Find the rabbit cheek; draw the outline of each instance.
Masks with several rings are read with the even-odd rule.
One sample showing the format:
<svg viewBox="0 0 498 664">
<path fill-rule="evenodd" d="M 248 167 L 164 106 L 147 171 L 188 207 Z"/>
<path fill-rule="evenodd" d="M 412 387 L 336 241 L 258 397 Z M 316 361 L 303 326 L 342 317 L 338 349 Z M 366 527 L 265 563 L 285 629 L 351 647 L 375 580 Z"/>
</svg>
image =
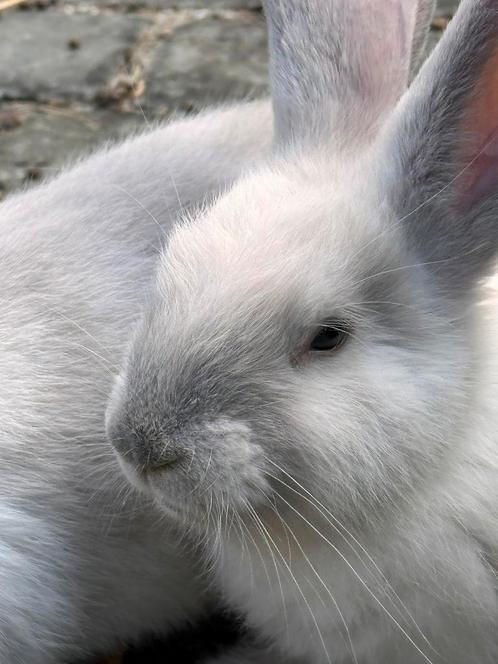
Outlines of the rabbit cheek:
<svg viewBox="0 0 498 664">
<path fill-rule="evenodd" d="M 248 501 L 259 502 L 267 487 L 263 469 L 263 452 L 261 446 L 254 439 L 253 433 L 249 426 L 242 422 L 226 418 L 221 418 L 206 427 L 216 451 L 214 455 L 219 475 L 219 488 L 225 491 L 234 507 L 243 507 Z"/>
<path fill-rule="evenodd" d="M 201 504 L 210 504 L 213 497 L 217 497 L 221 504 L 227 505 L 236 510 L 243 510 L 246 504 L 261 501 L 266 488 L 266 482 L 263 472 L 262 449 L 254 439 L 252 430 L 246 423 L 227 417 L 221 417 L 205 424 L 196 436 L 199 442 L 196 446 L 195 456 L 189 475 L 185 477 L 186 486 L 195 485 L 195 500 Z"/>
</svg>

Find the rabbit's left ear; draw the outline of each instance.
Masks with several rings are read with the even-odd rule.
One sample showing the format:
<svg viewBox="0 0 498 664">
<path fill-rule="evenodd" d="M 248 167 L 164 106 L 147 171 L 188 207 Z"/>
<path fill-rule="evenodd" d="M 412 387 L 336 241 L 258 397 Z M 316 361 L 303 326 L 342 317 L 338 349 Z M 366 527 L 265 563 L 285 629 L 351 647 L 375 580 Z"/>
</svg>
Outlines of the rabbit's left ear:
<svg viewBox="0 0 498 664">
<path fill-rule="evenodd" d="M 422 260 L 441 277 L 445 289 L 464 293 L 484 273 L 498 254 L 498 0 L 462 0 L 460 7 L 438 46 L 427 61 L 385 126 L 380 140 L 384 150 L 384 157 L 380 159 L 390 173 L 388 180 L 393 202 L 411 243 Z"/>
<path fill-rule="evenodd" d="M 433 0 L 265 0 L 265 7 L 268 26 L 270 54 L 270 73 L 275 119 L 276 143 L 281 146 L 296 143 L 318 144 L 330 138 L 346 146 L 371 136 L 404 90 L 420 50 L 424 43 L 427 24 L 432 14 Z"/>
</svg>

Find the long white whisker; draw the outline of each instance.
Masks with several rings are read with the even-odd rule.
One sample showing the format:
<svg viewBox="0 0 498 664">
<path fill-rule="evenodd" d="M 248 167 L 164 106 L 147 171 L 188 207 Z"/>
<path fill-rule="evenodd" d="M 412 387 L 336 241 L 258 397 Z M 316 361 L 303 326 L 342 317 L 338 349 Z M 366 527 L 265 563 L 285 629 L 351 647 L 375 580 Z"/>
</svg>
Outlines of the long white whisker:
<svg viewBox="0 0 498 664">
<path fill-rule="evenodd" d="M 266 527 L 257 523 L 258 526 L 264 541 L 270 553 L 275 570 L 279 587 L 285 626 L 285 633 L 288 637 L 289 629 L 287 612 L 287 608 L 284 595 L 282 583 L 277 563 L 272 547 L 277 551 L 279 551 L 278 547 Z"/>
<path fill-rule="evenodd" d="M 354 662 L 356 664 L 358 663 L 349 628 L 342 612 L 339 607 L 337 602 L 331 591 L 322 578 L 308 557 L 292 529 L 285 519 L 282 516 L 276 507 L 272 505 L 271 508 L 275 513 L 283 525 L 285 533 L 289 532 L 307 563 L 331 599 L 343 625 L 347 635 L 348 642 Z M 274 490 L 276 495 L 280 498 L 280 496 L 278 492 Z"/>
<path fill-rule="evenodd" d="M 184 210 L 184 206 L 181 200 L 178 188 L 172 174 L 168 168 L 168 175 L 170 179 L 171 184 L 175 192 L 175 193 L 179 208 L 178 211 L 180 213 Z M 145 122 L 148 128 L 151 128 L 151 124 L 148 119 L 140 102 L 137 100 L 136 102 L 141 112 Z M 167 199 L 163 190 L 163 197 L 166 203 L 167 207 L 169 207 L 167 203 Z"/>
<path fill-rule="evenodd" d="M 243 525 L 242 520 L 234 509 L 236 527 L 239 529 L 240 535 L 240 540 L 243 547 L 243 556 L 244 552 L 247 553 L 248 563 L 249 563 L 250 583 L 251 589 L 255 588 L 254 587 L 254 575 L 252 559 L 250 553 L 247 542 L 244 536 L 244 532 L 242 526 Z"/>
<path fill-rule="evenodd" d="M 309 602 L 301 588 L 294 574 L 282 554 L 277 550 L 278 554 L 296 586 L 307 608 L 315 627 L 323 649 L 327 660 L 328 664 L 332 664 L 324 639 L 317 621 Z M 254 510 L 250 505 L 247 505 L 254 518 L 261 523 L 261 521 Z"/>
<path fill-rule="evenodd" d="M 69 347 L 79 348 L 86 351 L 93 356 L 98 359 L 104 364 L 103 368 L 114 378 L 116 374 L 119 370 L 119 368 L 97 352 L 89 348 L 83 344 L 70 340 L 65 340 L 65 344 Z"/>
<path fill-rule="evenodd" d="M 132 194 L 123 187 L 115 183 L 110 186 L 112 186 L 119 189 L 131 199 L 152 219 L 159 229 L 164 239 L 166 240 L 168 236 L 164 229 L 161 225 L 157 219 L 148 209 L 145 205 Z"/>
<path fill-rule="evenodd" d="M 248 536 L 252 542 L 255 549 L 261 561 L 263 568 L 268 584 L 270 592 L 272 591 L 272 587 L 271 578 L 268 571 L 264 558 L 260 550 L 254 537 L 247 526 L 241 518 L 240 523 L 242 527 L 246 532 Z"/>
<path fill-rule="evenodd" d="M 300 518 L 330 546 L 344 562 L 353 574 L 369 594 L 398 628 L 401 632 L 413 646 L 429 664 L 434 664 L 430 658 L 423 652 L 408 633 L 396 619 L 392 614 L 382 603 L 338 548 L 303 515 L 290 503 L 286 499 L 281 496 L 281 500 Z"/>
<path fill-rule="evenodd" d="M 82 332 L 88 337 L 92 340 L 101 348 L 105 351 L 108 350 L 100 340 L 99 340 L 86 329 L 80 325 L 77 321 L 73 320 L 73 319 L 52 307 L 48 307 L 46 310 L 54 313 L 60 317 L 73 325 Z"/>
<path fill-rule="evenodd" d="M 270 459 L 267 460 L 285 475 L 311 498 L 308 498 L 276 476 L 270 475 L 274 479 L 285 485 L 289 489 L 301 497 L 314 507 L 343 538 L 363 564 L 368 569 L 364 562 L 350 542 L 342 534 L 338 528 L 342 529 L 354 542 L 366 556 L 369 561 L 374 567 L 387 587 L 392 593 L 403 609 L 417 631 L 434 653 L 438 654 L 420 628 L 412 615 L 384 574 L 370 554 L 361 543 L 337 518 L 333 513 L 310 492 L 291 475 L 275 462 Z M 331 518 L 336 525 L 332 523 Z M 396 609 L 395 604 L 391 601 Z"/>
</svg>

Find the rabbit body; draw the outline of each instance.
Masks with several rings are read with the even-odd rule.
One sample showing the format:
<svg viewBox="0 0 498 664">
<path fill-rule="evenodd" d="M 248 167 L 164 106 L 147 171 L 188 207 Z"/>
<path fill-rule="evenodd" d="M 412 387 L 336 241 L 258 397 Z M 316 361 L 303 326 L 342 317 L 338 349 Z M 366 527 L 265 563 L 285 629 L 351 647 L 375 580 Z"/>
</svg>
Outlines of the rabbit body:
<svg viewBox="0 0 498 664">
<path fill-rule="evenodd" d="M 159 515 L 148 499 L 136 495 L 122 476 L 104 432 L 104 409 L 112 377 L 148 288 L 160 244 L 170 230 L 179 207 L 197 205 L 222 188 L 264 153 L 270 141 L 271 113 L 267 103 L 255 103 L 211 112 L 158 129 L 90 157 L 49 183 L 11 197 L 1 205 L 0 277 L 3 308 L 0 325 L 0 657 L 1 664 L 53 664 L 109 651 L 148 632 L 164 632 L 201 614 L 208 602 L 195 553 L 183 541 L 183 534 Z"/>
</svg>

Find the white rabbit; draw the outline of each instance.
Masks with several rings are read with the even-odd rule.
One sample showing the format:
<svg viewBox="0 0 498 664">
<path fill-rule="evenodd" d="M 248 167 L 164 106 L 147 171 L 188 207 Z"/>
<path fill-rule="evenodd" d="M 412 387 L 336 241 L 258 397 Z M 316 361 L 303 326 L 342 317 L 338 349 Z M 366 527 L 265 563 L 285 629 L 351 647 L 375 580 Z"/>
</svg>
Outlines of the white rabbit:
<svg viewBox="0 0 498 664">
<path fill-rule="evenodd" d="M 267 0 L 276 137 L 275 155 L 197 217 L 175 228 L 164 252 L 151 301 L 137 329 L 107 411 L 107 429 L 128 478 L 203 542 L 226 598 L 268 644 L 266 657 L 227 656 L 224 662 L 301 660 L 309 664 L 494 663 L 498 662 L 498 485 L 497 302 L 480 282 L 492 269 L 498 249 L 498 0 L 464 0 L 440 44 L 397 105 L 396 99 L 409 71 L 407 40 L 413 32 L 415 5 L 409 0 Z"/>
<path fill-rule="evenodd" d="M 116 363 L 124 351 L 130 326 L 138 314 L 157 259 L 157 248 L 170 228 L 181 205 L 192 206 L 223 187 L 268 150 L 271 140 L 271 109 L 265 101 L 205 113 L 193 119 L 180 121 L 99 153 L 49 183 L 11 197 L 0 206 L 0 287 L 2 307 L 0 322 L 0 664 L 58 664 L 99 651 L 106 652 L 147 632 L 162 632 L 198 615 L 204 608 L 203 589 L 190 555 L 178 550 L 178 535 L 146 501 L 131 494 L 105 436 L 104 411 Z"/>
<path fill-rule="evenodd" d="M 272 116 L 269 102 L 257 102 L 214 111 L 160 129 L 101 152 L 47 184 L 11 197 L 0 208 L 0 274 L 3 308 L 0 324 L 0 656 L 1 664 L 58 664 L 94 651 L 110 651 L 120 642 L 133 640 L 146 631 L 162 631 L 193 618 L 204 608 L 203 585 L 195 576 L 196 561 L 177 553 L 177 533 L 159 519 L 147 500 L 130 493 L 104 437 L 104 408 L 115 365 L 123 351 L 130 327 L 137 316 L 156 261 L 156 247 L 168 233 L 181 206 L 188 210 L 223 188 L 270 149 Z M 421 5 L 412 59 L 415 63 L 423 46 L 428 11 Z"/>
</svg>

